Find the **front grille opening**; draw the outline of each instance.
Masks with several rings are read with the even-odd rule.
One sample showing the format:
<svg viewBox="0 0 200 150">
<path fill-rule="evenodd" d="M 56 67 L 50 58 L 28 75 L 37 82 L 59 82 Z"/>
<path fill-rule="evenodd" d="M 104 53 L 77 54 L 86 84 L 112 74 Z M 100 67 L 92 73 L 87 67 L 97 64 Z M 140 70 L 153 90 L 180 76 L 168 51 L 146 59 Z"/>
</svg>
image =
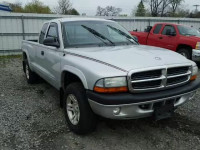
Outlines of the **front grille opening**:
<svg viewBox="0 0 200 150">
<path fill-rule="evenodd" d="M 151 104 L 142 104 L 144 105 L 139 105 L 139 108 L 145 110 L 149 110 L 151 108 Z"/>
<path fill-rule="evenodd" d="M 171 85 L 181 83 L 188 80 L 188 75 L 183 76 L 177 77 L 167 79 L 167 85 Z"/>
<path fill-rule="evenodd" d="M 153 109 L 158 108 L 165 105 L 173 105 L 180 100 L 180 98 L 176 98 L 174 99 L 170 99 L 163 101 L 154 103 L 153 105 Z"/>
<path fill-rule="evenodd" d="M 146 71 L 132 74 L 131 77 L 132 80 L 141 80 L 148 79 L 157 78 L 161 77 L 162 71 L 163 70 L 153 70 L 151 71 Z"/>
<path fill-rule="evenodd" d="M 162 102 L 155 102 L 153 105 L 153 109 L 158 108 L 164 105 L 162 104 L 164 103 L 163 100 Z"/>
<path fill-rule="evenodd" d="M 169 99 L 171 100 L 167 100 L 165 103 L 166 105 L 173 104 L 175 103 L 175 99 Z"/>
<path fill-rule="evenodd" d="M 187 67 L 183 67 L 169 68 L 167 71 L 167 75 L 170 76 L 176 75 L 183 74 L 187 73 L 189 69 L 188 65 Z"/>
<path fill-rule="evenodd" d="M 182 97 L 179 97 L 175 99 L 174 104 L 178 103 L 181 98 Z"/>
<path fill-rule="evenodd" d="M 132 86 L 134 89 L 140 89 L 155 88 L 162 86 L 161 85 L 162 80 L 156 80 L 154 81 L 150 81 L 135 83 L 133 83 Z"/>
<path fill-rule="evenodd" d="M 143 104 L 139 105 L 139 108 L 143 110 L 149 110 L 162 107 L 162 106 L 167 105 L 173 105 L 177 103 L 178 103 L 181 98 L 182 97 L 178 97 L 176 98 L 170 99 L 158 102 L 146 104 Z"/>
</svg>

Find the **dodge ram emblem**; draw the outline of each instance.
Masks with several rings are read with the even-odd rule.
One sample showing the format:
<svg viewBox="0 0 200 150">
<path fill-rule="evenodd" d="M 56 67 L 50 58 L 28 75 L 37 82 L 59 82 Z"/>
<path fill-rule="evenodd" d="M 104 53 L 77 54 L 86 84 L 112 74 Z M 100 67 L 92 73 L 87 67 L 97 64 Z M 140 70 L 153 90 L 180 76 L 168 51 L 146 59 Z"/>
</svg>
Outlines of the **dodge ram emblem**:
<svg viewBox="0 0 200 150">
<path fill-rule="evenodd" d="M 161 58 L 159 57 L 155 57 L 156 60 L 161 60 Z"/>
</svg>

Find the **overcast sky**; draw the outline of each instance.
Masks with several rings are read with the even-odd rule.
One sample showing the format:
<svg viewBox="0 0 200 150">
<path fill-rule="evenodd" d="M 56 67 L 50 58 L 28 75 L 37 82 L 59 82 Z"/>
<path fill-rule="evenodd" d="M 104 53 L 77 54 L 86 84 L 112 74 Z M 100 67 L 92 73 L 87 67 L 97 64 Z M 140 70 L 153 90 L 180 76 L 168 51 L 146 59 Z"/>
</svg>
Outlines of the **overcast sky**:
<svg viewBox="0 0 200 150">
<path fill-rule="evenodd" d="M 141 0 L 70 0 L 73 5 L 74 8 L 77 9 L 80 14 L 85 13 L 90 16 L 94 16 L 96 14 L 96 10 L 97 6 L 105 7 L 106 6 L 111 5 L 117 7 L 122 8 L 122 14 L 126 14 L 130 15 L 133 9 L 137 6 L 140 1 Z M 184 9 L 190 9 L 190 10 L 194 9 L 193 5 L 196 4 L 200 4 L 200 1 L 198 0 L 185 0 L 184 5 L 182 6 L 187 7 Z M 42 1 L 46 6 L 47 4 L 50 8 L 54 8 L 57 4 L 57 0 L 39 0 Z M 27 2 L 31 2 L 33 0 L 0 0 L 1 3 L 1 1 L 12 2 L 21 2 L 23 5 L 27 3 Z M 199 9 L 200 11 L 200 6 Z"/>
</svg>

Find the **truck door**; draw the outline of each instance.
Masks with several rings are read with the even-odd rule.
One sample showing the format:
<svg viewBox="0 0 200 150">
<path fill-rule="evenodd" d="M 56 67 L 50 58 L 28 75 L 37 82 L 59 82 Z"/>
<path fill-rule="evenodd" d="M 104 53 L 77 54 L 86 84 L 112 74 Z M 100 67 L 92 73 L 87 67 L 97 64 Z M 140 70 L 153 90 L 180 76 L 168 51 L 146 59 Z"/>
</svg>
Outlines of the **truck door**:
<svg viewBox="0 0 200 150">
<path fill-rule="evenodd" d="M 44 57 L 42 65 L 45 70 L 46 76 L 46 80 L 48 77 L 49 82 L 54 86 L 58 88 L 59 87 L 60 79 L 60 56 L 62 55 L 61 50 L 61 48 L 58 48 L 50 46 L 45 46 L 44 52 L 43 53 Z M 46 38 L 52 37 L 59 41 L 60 41 L 58 31 L 58 27 L 57 23 L 51 22 L 47 31 Z"/>
<path fill-rule="evenodd" d="M 162 31 L 162 33 L 160 37 L 160 42 L 161 46 L 160 47 L 172 50 L 176 50 L 177 37 L 177 33 L 175 28 L 173 27 L 175 26 L 169 25 L 165 25 L 165 26 Z"/>
<path fill-rule="evenodd" d="M 153 31 L 150 31 L 147 41 L 147 45 L 159 47 L 161 46 L 160 41 L 161 34 L 161 30 L 163 25 L 162 24 L 158 24 L 154 26 L 156 27 L 151 30 Z"/>
<path fill-rule="evenodd" d="M 43 76 L 45 71 L 45 70 L 42 66 L 43 61 L 45 56 L 44 57 L 43 53 L 45 49 L 45 45 L 44 47 L 43 42 L 45 38 L 45 37 L 49 24 L 50 23 L 45 23 L 42 28 L 40 34 L 39 39 L 38 43 L 39 41 L 39 44 L 35 46 L 36 55 L 35 60 L 35 66 L 37 73 L 41 76 Z"/>
</svg>

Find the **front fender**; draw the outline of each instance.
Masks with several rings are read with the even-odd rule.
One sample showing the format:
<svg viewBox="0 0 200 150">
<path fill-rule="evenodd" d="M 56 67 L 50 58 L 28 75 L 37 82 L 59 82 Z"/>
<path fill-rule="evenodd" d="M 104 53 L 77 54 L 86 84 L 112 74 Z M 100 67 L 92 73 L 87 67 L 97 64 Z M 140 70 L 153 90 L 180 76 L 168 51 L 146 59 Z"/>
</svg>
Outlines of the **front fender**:
<svg viewBox="0 0 200 150">
<path fill-rule="evenodd" d="M 83 85 L 85 89 L 88 89 L 88 86 L 86 78 L 82 71 L 74 67 L 69 65 L 65 65 L 62 69 L 62 75 L 61 80 L 62 78 L 61 83 L 62 81 L 61 85 L 63 85 L 63 79 L 64 71 L 68 71 L 68 72 L 72 73 L 78 77 L 79 77 L 79 78 L 82 82 Z"/>
</svg>

